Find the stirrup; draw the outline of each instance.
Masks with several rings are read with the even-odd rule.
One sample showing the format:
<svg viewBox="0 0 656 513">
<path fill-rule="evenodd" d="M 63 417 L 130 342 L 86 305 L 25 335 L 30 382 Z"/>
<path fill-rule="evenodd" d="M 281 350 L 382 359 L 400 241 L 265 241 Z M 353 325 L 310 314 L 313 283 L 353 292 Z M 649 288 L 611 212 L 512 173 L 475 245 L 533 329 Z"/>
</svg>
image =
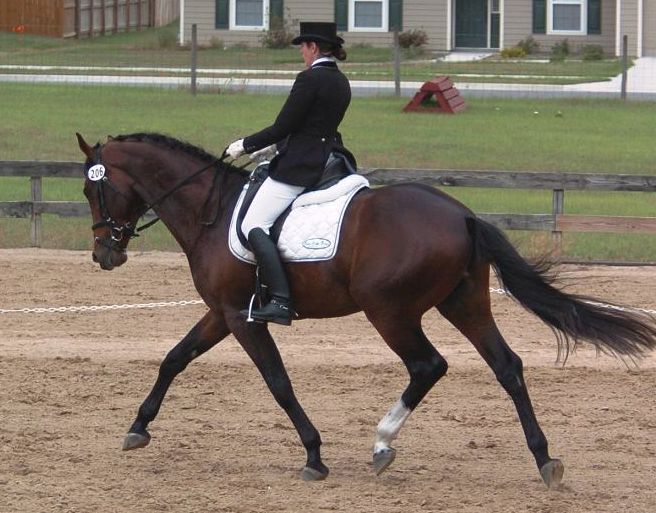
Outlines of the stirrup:
<svg viewBox="0 0 656 513">
<path fill-rule="evenodd" d="M 292 319 L 296 315 L 291 307 L 277 299 L 273 298 L 270 302 L 257 309 L 249 308 L 247 321 L 252 322 L 263 322 L 261 323 L 271 322 L 287 326 L 291 325 Z"/>
</svg>

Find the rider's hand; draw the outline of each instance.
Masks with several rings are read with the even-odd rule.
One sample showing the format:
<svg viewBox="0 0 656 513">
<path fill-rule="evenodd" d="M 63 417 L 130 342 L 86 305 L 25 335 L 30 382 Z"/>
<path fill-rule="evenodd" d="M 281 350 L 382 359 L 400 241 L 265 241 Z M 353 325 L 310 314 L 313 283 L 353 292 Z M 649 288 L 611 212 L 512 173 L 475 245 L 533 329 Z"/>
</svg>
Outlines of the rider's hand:
<svg viewBox="0 0 656 513">
<path fill-rule="evenodd" d="M 256 151 L 250 154 L 250 160 L 269 160 L 277 154 L 277 148 L 275 143 L 271 145 Z"/>
<path fill-rule="evenodd" d="M 243 139 L 238 140 L 233 142 L 227 148 L 226 152 L 231 158 L 236 159 L 241 156 L 244 152 Z"/>
</svg>

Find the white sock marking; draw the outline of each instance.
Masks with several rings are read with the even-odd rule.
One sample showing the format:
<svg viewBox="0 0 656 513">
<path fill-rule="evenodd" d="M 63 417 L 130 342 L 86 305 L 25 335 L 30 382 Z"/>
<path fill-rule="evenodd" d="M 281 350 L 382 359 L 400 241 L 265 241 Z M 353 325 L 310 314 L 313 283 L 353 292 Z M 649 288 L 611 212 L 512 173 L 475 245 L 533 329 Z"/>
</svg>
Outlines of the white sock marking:
<svg viewBox="0 0 656 513">
<path fill-rule="evenodd" d="M 374 446 L 374 453 L 387 449 L 391 443 L 397 436 L 401 428 L 411 413 L 411 409 L 407 408 L 400 398 L 395 405 L 388 411 L 378 424 L 376 434 Z"/>
</svg>

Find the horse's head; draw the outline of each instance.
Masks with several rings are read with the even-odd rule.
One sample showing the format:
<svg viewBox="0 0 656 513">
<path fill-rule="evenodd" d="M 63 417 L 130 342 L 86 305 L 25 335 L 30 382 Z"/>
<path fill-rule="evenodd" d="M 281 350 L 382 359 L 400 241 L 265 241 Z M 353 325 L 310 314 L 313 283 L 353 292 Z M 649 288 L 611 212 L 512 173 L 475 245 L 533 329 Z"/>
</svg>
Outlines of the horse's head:
<svg viewBox="0 0 656 513">
<path fill-rule="evenodd" d="M 110 270 L 121 265 L 127 261 L 126 249 L 129 241 L 134 234 L 134 229 L 139 218 L 142 214 L 145 203 L 134 189 L 134 181 L 129 174 L 120 168 L 120 161 L 115 162 L 102 152 L 105 146 L 98 143 L 92 148 L 78 132 L 77 136 L 79 147 L 86 156 L 84 193 L 90 205 L 93 223 L 92 228 L 94 236 L 93 259 L 103 270 Z"/>
</svg>

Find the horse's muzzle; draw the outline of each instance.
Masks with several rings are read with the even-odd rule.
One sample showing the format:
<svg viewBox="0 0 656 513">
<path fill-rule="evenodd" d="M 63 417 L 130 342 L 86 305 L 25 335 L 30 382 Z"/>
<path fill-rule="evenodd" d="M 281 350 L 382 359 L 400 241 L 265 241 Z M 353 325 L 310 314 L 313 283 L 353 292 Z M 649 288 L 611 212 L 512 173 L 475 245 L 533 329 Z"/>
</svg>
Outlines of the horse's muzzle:
<svg viewBox="0 0 656 513">
<path fill-rule="evenodd" d="M 98 263 L 103 270 L 111 270 L 124 264 L 127 260 L 127 253 L 121 249 L 109 248 L 104 245 L 99 244 L 97 240 L 92 253 L 92 258 L 94 262 Z"/>
</svg>

